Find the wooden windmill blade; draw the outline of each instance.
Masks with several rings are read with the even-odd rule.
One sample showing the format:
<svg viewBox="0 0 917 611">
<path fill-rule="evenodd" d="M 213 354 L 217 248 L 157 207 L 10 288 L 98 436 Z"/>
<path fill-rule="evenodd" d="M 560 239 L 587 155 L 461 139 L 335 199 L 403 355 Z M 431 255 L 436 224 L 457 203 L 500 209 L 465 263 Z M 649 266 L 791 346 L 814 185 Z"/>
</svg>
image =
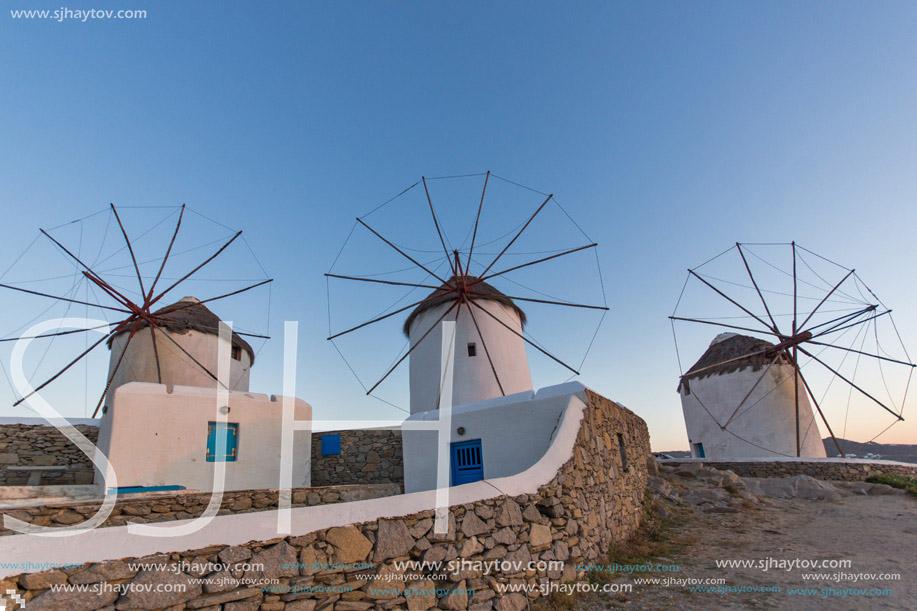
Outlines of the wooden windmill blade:
<svg viewBox="0 0 917 611">
<path fill-rule="evenodd" d="M 812 403 L 841 456 L 843 452 L 813 386 L 803 369 L 812 363 L 830 375 L 822 401 L 833 383 L 844 384 L 855 393 L 902 421 L 909 383 L 914 367 L 895 328 L 895 335 L 904 357 L 894 358 L 883 352 L 875 325 L 877 320 L 891 317 L 891 311 L 879 302 L 872 290 L 862 291 L 857 273 L 792 242 L 784 244 L 751 245 L 739 243 L 696 268 L 688 269 L 688 276 L 671 319 L 677 351 L 680 355 L 676 322 L 751 333 L 747 339 L 758 338 L 743 352 L 710 362 L 715 340 L 700 361 L 681 375 L 680 390 L 685 391 L 691 379 L 732 368 L 747 367 L 757 359 L 770 360 L 735 407 L 724 410 L 728 417 L 718 418 L 700 396 L 694 397 L 720 429 L 758 448 L 778 453 L 777 449 L 764 447 L 738 434 L 730 425 L 755 405 L 745 404 L 762 381 L 780 362 L 789 367 L 793 381 L 792 393 L 795 425 L 795 456 L 800 456 L 803 436 L 800 418 L 803 404 Z M 850 354 L 891 365 L 907 367 L 907 381 L 899 406 L 889 406 L 890 401 L 879 398 L 879 392 L 867 388 L 868 384 L 856 381 L 856 368 L 851 376 L 840 371 Z M 685 305 L 683 298 L 692 282 L 732 311 L 731 316 L 717 317 L 702 314 L 691 316 L 680 314 Z M 791 281 L 791 292 L 778 290 L 757 277 L 750 262 L 753 256 Z M 734 250 L 738 256 L 743 278 L 701 269 L 718 260 L 728 260 Z M 876 349 L 869 351 L 842 344 L 843 337 L 855 331 L 854 344 L 861 335 L 865 340 L 868 329 L 875 331 Z M 786 250 L 785 269 L 755 253 L 754 246 L 781 247 Z M 811 266 L 808 255 L 830 264 L 835 277 L 830 281 Z M 844 355 L 840 366 L 831 365 L 824 356 L 826 352 Z M 781 298 L 789 312 L 783 315 L 773 303 L 775 297 Z M 817 280 L 809 281 L 801 278 L 801 267 L 808 268 Z M 736 296 L 735 286 L 744 289 L 746 300 Z M 778 318 L 789 316 L 789 322 L 779 323 Z M 747 324 L 735 324 L 735 319 L 748 320 Z M 804 298 L 810 305 L 800 304 Z"/>
<path fill-rule="evenodd" d="M 96 416 L 118 375 L 130 363 L 129 348 L 138 335 L 147 333 L 152 349 L 156 375 L 151 381 L 164 383 L 161 365 L 163 351 L 180 353 L 189 367 L 197 369 L 218 384 L 223 384 L 209 366 L 197 358 L 171 336 L 170 328 L 188 328 L 192 308 L 209 313 L 206 322 L 196 321 L 195 326 L 209 333 L 218 334 L 220 320 L 202 304 L 232 297 L 272 283 L 272 279 L 268 278 L 229 292 L 191 302 L 187 299 L 168 306 L 154 307 L 166 294 L 183 285 L 219 257 L 241 235 L 240 231 L 221 241 L 219 246 L 165 289 L 158 288 L 166 266 L 176 254 L 173 250 L 185 216 L 186 206 L 174 207 L 172 214 L 177 214 L 177 222 L 163 254 L 153 260 L 139 261 L 135 243 L 129 236 L 128 227 L 117 207 L 111 204 L 108 209 L 110 223 L 113 218 L 124 245 L 104 259 L 100 259 L 108 232 L 107 225 L 96 259 L 98 263 L 91 263 L 52 234 L 52 230 L 41 229 L 40 234 L 62 254 L 68 262 L 79 270 L 82 279 L 96 288 L 103 301 L 92 302 L 9 284 L 0 284 L 12 294 L 26 293 L 54 301 L 79 304 L 99 311 L 119 313 L 120 317 L 106 326 L 108 330 L 102 338 L 94 343 L 15 402 L 16 407 L 58 379 L 66 372 L 85 359 L 99 346 L 105 343 L 114 351 L 116 337 L 125 336 L 123 344 L 111 358 L 109 373 L 92 415 Z M 108 272 L 98 267 L 123 251 L 129 255 L 129 267 L 136 282 L 136 290 L 119 287 L 108 276 L 124 266 L 112 267 Z M 49 340 L 105 328 L 80 329 L 45 333 L 28 338 Z M 242 334 L 267 340 L 267 335 L 239 331 L 232 334 L 232 343 L 247 346 L 251 363 L 254 358 L 254 350 L 240 338 Z M 140 267 L 154 263 L 157 270 L 150 283 L 145 282 Z M 170 217 L 139 233 L 142 237 Z M 23 337 L 5 337 L 0 342 L 17 341 Z M 204 248 L 206 244 L 181 253 Z M 132 292 L 140 295 L 139 299 L 131 297 Z"/>
</svg>

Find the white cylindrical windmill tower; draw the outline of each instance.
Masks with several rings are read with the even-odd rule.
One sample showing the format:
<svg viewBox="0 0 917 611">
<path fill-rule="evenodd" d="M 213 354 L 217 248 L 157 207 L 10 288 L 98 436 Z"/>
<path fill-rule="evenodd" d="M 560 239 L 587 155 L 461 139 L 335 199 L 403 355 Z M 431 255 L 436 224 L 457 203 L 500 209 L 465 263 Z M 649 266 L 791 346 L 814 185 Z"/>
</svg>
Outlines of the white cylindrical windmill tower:
<svg viewBox="0 0 917 611">
<path fill-rule="evenodd" d="M 221 347 L 219 335 L 219 317 L 193 297 L 186 297 L 176 303 L 162 308 L 152 314 L 158 322 L 155 327 L 155 344 L 147 322 L 141 320 L 133 331 L 133 336 L 128 343 L 132 328 L 127 326 L 108 341 L 111 349 L 109 376 L 111 382 L 105 398 L 105 408 L 111 405 L 115 389 L 130 382 L 143 382 L 196 387 L 217 388 L 217 382 L 214 376 L 218 375 L 218 355 L 221 348 L 230 352 L 229 390 L 248 391 L 250 369 L 254 361 L 254 354 L 250 345 L 237 334 L 233 332 L 230 347 Z"/>
<path fill-rule="evenodd" d="M 441 321 L 455 321 L 452 405 L 459 405 L 526 391 L 531 391 L 533 387 L 522 334 L 526 319 L 525 313 L 508 297 L 492 286 L 472 276 L 465 275 L 452 277 L 445 285 L 431 293 L 405 320 L 403 331 L 410 340 L 410 412 L 415 413 L 438 409 L 442 371 L 443 341 L 450 342 L 451 337 L 443 338 Z M 456 301 L 465 300 L 456 308 Z"/>
<path fill-rule="evenodd" d="M 774 345 L 762 339 L 730 333 L 717 335 L 703 355 L 682 378 L 679 388 L 686 426 L 693 458 L 746 458 L 750 457 L 797 456 L 797 404 L 799 456 L 824 458 L 826 453 L 804 384 L 791 362 L 782 353 L 778 356 Z"/>
</svg>

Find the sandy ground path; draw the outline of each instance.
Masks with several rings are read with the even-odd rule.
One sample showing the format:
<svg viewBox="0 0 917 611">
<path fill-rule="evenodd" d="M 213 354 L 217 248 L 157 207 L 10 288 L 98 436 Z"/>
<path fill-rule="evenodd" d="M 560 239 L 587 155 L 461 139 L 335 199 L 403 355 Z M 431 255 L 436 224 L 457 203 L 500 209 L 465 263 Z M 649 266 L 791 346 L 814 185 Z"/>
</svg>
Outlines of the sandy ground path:
<svg viewBox="0 0 917 611">
<path fill-rule="evenodd" d="M 726 588 L 707 592 L 693 591 L 685 585 L 635 585 L 631 594 L 595 595 L 578 603 L 576 608 L 582 611 L 602 609 L 692 610 L 721 609 L 838 609 L 917 609 L 917 498 L 901 493 L 878 496 L 863 496 L 844 491 L 839 500 L 764 499 L 760 506 L 742 509 L 737 513 L 710 513 L 689 511 L 687 521 L 680 529 L 689 541 L 678 552 L 657 562 L 678 565 L 679 571 L 666 573 L 642 573 L 635 578 L 724 579 Z M 820 561 L 850 560 L 850 566 L 841 568 L 759 568 L 767 564 L 785 563 L 798 559 Z M 719 568 L 716 560 L 750 560 L 756 563 L 754 567 Z M 830 577 L 807 580 L 802 575 L 811 573 L 847 574 L 836 579 Z M 862 574 L 900 574 L 900 579 L 863 578 Z M 743 588 L 772 588 L 771 592 L 740 592 Z M 614 583 L 633 582 L 633 578 L 615 578 Z M 797 592 L 805 587 L 813 591 L 807 595 Z"/>
</svg>

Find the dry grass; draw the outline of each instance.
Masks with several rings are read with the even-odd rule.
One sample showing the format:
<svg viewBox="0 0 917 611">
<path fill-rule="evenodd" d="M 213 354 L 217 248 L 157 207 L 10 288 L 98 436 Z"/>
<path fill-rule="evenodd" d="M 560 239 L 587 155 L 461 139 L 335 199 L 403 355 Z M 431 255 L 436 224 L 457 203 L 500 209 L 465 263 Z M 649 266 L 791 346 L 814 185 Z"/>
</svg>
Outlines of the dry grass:
<svg viewBox="0 0 917 611">
<path fill-rule="evenodd" d="M 680 527 L 686 520 L 682 511 L 673 509 L 671 505 L 666 506 L 669 512 L 677 514 L 675 518 L 663 518 L 659 510 L 661 502 L 646 494 L 643 505 L 643 516 L 640 528 L 626 541 L 611 546 L 604 558 L 596 559 L 595 564 L 604 566 L 643 564 L 661 559 L 673 554 L 677 554 L 692 543 L 692 539 L 680 532 Z M 564 611 L 575 608 L 592 595 L 583 593 L 565 594 L 554 592 L 540 600 L 532 606 L 533 611 Z M 612 582 L 619 574 L 614 572 L 593 570 L 586 573 L 585 580 L 590 583 L 604 584 Z"/>
</svg>

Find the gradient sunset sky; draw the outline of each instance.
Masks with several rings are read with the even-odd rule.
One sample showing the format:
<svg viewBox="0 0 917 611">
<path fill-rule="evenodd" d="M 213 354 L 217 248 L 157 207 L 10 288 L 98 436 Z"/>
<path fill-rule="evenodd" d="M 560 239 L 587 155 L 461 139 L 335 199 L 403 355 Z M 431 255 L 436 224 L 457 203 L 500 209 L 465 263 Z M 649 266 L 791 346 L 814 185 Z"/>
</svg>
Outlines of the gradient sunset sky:
<svg viewBox="0 0 917 611">
<path fill-rule="evenodd" d="M 313 405 L 316 418 L 402 419 L 404 413 L 365 397 L 327 337 L 326 273 L 355 219 L 423 176 L 491 172 L 556 196 L 597 243 L 610 310 L 579 379 L 647 419 L 655 450 L 687 448 L 676 383 L 679 371 L 668 320 L 689 268 L 737 242 L 799 242 L 859 273 L 891 308 L 908 347 L 917 346 L 917 292 L 914 288 L 917 164 L 917 7 L 911 2 L 646 2 L 151 2 L 68 2 L 69 9 L 127 8 L 148 10 L 147 19 L 71 21 L 13 19 L 10 8 L 60 8 L 60 3 L 10 1 L 0 14 L 0 198 L 4 213 L 0 268 L 6 269 L 32 241 L 39 230 L 91 214 L 108 206 L 189 206 L 229 227 L 244 229 L 247 242 L 275 282 L 270 301 L 270 335 L 253 370 L 252 390 L 280 394 L 283 320 L 299 320 L 298 395 Z M 24 321 L 11 294 L 0 294 L 4 335 Z M 909 418 L 878 441 L 917 444 L 917 426 Z M 430 238 L 429 217 L 403 216 L 403 230 Z M 0 378 L 0 416 L 33 415 L 10 407 L 14 394 Z M 524 219 L 521 200 L 499 228 L 509 231 Z M 857 413 L 847 431 L 870 428 L 874 414 Z M 106 374 L 101 361 L 83 377 L 98 387 Z M 86 415 L 82 388 L 77 403 L 63 410 L 70 417 Z M 560 381 L 536 369 L 535 387 Z M 394 356 L 404 339 L 394 334 L 386 348 Z M 36 254 L 36 264 L 50 265 L 53 254 Z"/>
</svg>

